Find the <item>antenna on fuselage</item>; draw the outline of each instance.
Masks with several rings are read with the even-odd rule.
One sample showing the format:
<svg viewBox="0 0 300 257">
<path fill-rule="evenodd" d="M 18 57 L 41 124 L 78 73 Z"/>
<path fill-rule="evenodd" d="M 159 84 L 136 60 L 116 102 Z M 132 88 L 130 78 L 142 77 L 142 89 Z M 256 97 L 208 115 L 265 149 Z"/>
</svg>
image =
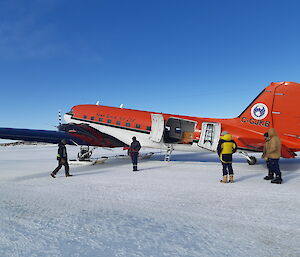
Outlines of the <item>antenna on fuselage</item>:
<svg viewBox="0 0 300 257">
<path fill-rule="evenodd" d="M 123 108 L 123 104 L 122 103 L 119 107 L 119 108 Z"/>
<path fill-rule="evenodd" d="M 96 105 L 99 105 L 101 103 L 98 101 L 97 100 Z"/>
</svg>

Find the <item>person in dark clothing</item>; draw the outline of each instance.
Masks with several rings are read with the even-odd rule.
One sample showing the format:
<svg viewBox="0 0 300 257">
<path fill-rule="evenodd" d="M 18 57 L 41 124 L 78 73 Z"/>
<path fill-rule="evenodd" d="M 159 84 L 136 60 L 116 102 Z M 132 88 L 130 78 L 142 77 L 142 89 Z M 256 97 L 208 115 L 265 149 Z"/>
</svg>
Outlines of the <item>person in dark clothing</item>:
<svg viewBox="0 0 300 257">
<path fill-rule="evenodd" d="M 274 127 L 268 130 L 269 141 L 265 144 L 265 154 L 264 158 L 268 160 L 269 160 L 269 168 L 272 172 L 276 174 L 276 177 L 273 179 L 271 179 L 271 183 L 280 184 L 282 183 L 281 171 L 280 170 L 279 164 L 279 160 L 281 156 L 281 141 Z"/>
<path fill-rule="evenodd" d="M 63 167 L 61 166 L 65 166 L 65 176 L 67 177 L 72 176 L 69 172 L 69 168 L 67 154 L 66 146 L 65 146 L 67 142 L 64 138 L 58 145 L 58 153 L 57 155 L 58 165 L 55 169 L 50 175 L 54 178 L 56 178 L 56 175 L 58 171 Z"/>
<path fill-rule="evenodd" d="M 269 158 L 266 157 L 266 150 L 267 150 L 270 139 L 269 134 L 268 136 L 268 132 L 267 132 L 265 133 L 264 134 L 264 139 L 265 141 L 263 149 L 262 160 L 263 158 L 266 162 L 266 164 L 268 171 L 268 175 L 263 178 L 266 180 L 273 180 L 274 178 L 274 173 L 270 168 Z"/>
<path fill-rule="evenodd" d="M 228 133 L 224 134 L 226 135 L 221 136 L 218 144 L 217 151 L 221 161 L 223 169 L 223 178 L 220 182 L 224 183 L 228 183 L 228 175 L 229 173 L 230 183 L 234 183 L 233 178 L 232 157 L 232 154 L 236 152 L 237 148 L 237 146 L 234 140 L 232 140 L 232 136 Z"/>
<path fill-rule="evenodd" d="M 137 167 L 139 151 L 141 148 L 140 142 L 135 138 L 137 137 L 132 137 L 132 141 L 133 140 L 130 146 L 129 151 L 130 156 L 132 161 L 133 167 L 133 171 L 138 171 Z"/>
</svg>

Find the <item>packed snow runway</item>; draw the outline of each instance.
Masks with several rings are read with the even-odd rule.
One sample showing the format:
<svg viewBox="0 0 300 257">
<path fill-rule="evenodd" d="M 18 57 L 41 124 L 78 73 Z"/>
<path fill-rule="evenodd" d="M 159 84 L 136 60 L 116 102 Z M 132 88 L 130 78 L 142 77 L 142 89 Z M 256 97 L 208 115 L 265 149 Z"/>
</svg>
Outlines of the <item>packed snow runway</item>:
<svg viewBox="0 0 300 257">
<path fill-rule="evenodd" d="M 0 256 L 7 257 L 18 256 L 22 257 L 45 256 L 53 257 L 60 256 L 124 256 L 128 257 L 195 256 L 262 256 L 266 257 L 285 256 L 300 256 L 300 159 L 281 160 L 284 184 L 276 185 L 262 179 L 267 174 L 262 160 L 256 166 L 249 166 L 243 158 L 236 154 L 234 165 L 236 184 L 223 184 L 219 182 L 221 175 L 221 166 L 216 155 L 212 153 L 198 154 L 174 153 L 170 163 L 163 162 L 164 155 L 157 153 L 149 160 L 143 160 L 139 165 L 140 172 L 133 172 L 129 158 L 110 158 L 103 164 L 91 166 L 71 166 L 72 177 L 64 178 L 64 169 L 60 171 L 56 179 L 51 178 L 49 174 L 57 165 L 56 156 L 57 146 L 18 146 L 14 147 L 0 147 L 0 192 L 1 196 L 0 209 Z M 103 149 L 95 151 L 95 155 L 112 157 L 118 154 L 124 154 L 122 150 L 111 151 Z M 77 148 L 68 146 L 69 158 L 75 157 Z"/>
</svg>

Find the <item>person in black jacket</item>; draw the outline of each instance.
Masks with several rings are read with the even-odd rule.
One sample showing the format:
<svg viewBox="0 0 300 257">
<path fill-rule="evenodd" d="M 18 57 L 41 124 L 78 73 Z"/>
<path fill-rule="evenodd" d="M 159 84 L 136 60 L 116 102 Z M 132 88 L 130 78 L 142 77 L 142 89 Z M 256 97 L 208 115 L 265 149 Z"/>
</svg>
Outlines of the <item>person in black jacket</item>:
<svg viewBox="0 0 300 257">
<path fill-rule="evenodd" d="M 61 169 L 64 164 L 65 167 L 65 176 L 67 177 L 72 176 L 69 172 L 69 168 L 67 154 L 66 146 L 65 146 L 67 142 L 64 138 L 58 145 L 58 153 L 57 155 L 58 165 L 54 171 L 50 174 L 53 178 L 57 178 L 56 177 L 57 172 Z"/>
<path fill-rule="evenodd" d="M 135 138 L 137 137 L 132 137 L 132 141 L 133 140 L 130 146 L 129 151 L 130 156 L 132 161 L 133 167 L 133 171 L 138 171 L 137 167 L 139 151 L 141 148 L 140 142 Z"/>
</svg>

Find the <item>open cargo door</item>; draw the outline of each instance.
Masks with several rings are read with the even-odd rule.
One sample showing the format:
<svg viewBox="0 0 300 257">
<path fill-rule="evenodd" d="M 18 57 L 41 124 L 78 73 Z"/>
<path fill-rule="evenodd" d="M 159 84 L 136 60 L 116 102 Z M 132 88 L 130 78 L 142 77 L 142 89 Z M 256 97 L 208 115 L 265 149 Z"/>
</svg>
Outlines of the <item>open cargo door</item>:
<svg viewBox="0 0 300 257">
<path fill-rule="evenodd" d="M 196 122 L 194 121 L 178 118 L 174 117 L 170 117 L 167 121 L 166 123 L 164 135 L 164 142 L 170 144 L 191 144 L 193 143 L 195 127 L 196 127 Z"/>
<path fill-rule="evenodd" d="M 218 142 L 220 137 L 221 129 L 221 124 L 219 123 L 207 122 L 203 122 L 202 125 L 200 140 L 199 139 L 198 145 L 201 147 L 211 151 L 215 151 L 217 150 Z"/>
<path fill-rule="evenodd" d="M 159 114 L 151 114 L 152 118 L 152 122 L 150 135 L 150 139 L 155 142 L 159 142 L 158 143 L 162 140 L 162 138 L 164 131 L 164 120 L 163 115 Z"/>
</svg>

